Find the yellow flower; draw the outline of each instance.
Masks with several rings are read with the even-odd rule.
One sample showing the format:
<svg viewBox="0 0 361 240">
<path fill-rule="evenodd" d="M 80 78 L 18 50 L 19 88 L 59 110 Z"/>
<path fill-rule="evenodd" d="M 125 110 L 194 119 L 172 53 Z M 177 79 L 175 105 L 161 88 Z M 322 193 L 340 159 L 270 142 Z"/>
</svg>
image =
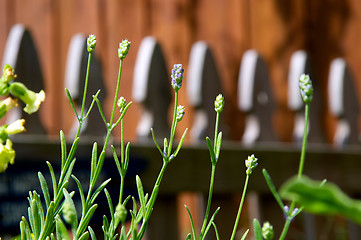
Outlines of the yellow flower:
<svg viewBox="0 0 361 240">
<path fill-rule="evenodd" d="M 10 84 L 10 91 L 12 95 L 22 100 L 26 105 L 23 110 L 27 113 L 30 114 L 35 112 L 39 109 L 40 105 L 45 99 L 45 93 L 42 89 L 39 93 L 36 93 L 28 89 L 27 88 L 24 84 L 17 82 Z"/>
<path fill-rule="evenodd" d="M 15 156 L 15 152 L 13 148 L 12 147 L 12 143 L 8 138 L 5 145 L 1 143 L 0 144 L 0 172 L 5 172 L 5 171 L 7 168 L 9 163 L 12 164 L 14 163 Z"/>
<path fill-rule="evenodd" d="M 6 130 L 5 130 L 8 135 L 12 135 L 20 133 L 25 131 L 26 130 L 24 126 L 25 122 L 25 119 L 19 119 L 7 126 Z"/>
</svg>

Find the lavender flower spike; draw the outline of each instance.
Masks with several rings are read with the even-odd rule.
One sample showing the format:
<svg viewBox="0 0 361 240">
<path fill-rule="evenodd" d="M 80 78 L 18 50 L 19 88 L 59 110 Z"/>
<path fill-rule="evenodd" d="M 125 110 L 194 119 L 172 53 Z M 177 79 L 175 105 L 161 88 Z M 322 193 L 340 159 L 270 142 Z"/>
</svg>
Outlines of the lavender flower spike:
<svg viewBox="0 0 361 240">
<path fill-rule="evenodd" d="M 299 85 L 301 96 L 303 100 L 306 104 L 308 104 L 312 101 L 313 95 L 313 89 L 312 82 L 309 76 L 309 75 L 302 74 L 299 79 Z"/>
<path fill-rule="evenodd" d="M 180 105 L 177 107 L 176 114 L 176 121 L 178 122 L 182 120 L 185 113 L 185 109 L 184 106 Z"/>
<path fill-rule="evenodd" d="M 118 56 L 122 61 L 125 58 L 128 53 L 128 52 L 130 48 L 130 44 L 131 42 L 126 39 L 124 40 L 120 43 L 119 44 L 118 52 Z"/>
<path fill-rule="evenodd" d="M 253 153 L 251 156 L 247 156 L 249 157 L 245 160 L 245 164 L 247 168 L 246 173 L 248 175 L 250 175 L 251 174 L 253 169 L 258 165 L 258 158 L 255 157 Z"/>
<path fill-rule="evenodd" d="M 182 64 L 175 64 L 173 70 L 172 68 L 172 72 L 171 76 L 172 80 L 171 84 L 174 90 L 177 91 L 182 87 L 183 74 L 184 70 L 182 67 Z"/>
<path fill-rule="evenodd" d="M 91 34 L 87 39 L 87 50 L 90 54 L 91 53 L 94 51 L 96 44 L 96 39 L 95 35 Z"/>
</svg>

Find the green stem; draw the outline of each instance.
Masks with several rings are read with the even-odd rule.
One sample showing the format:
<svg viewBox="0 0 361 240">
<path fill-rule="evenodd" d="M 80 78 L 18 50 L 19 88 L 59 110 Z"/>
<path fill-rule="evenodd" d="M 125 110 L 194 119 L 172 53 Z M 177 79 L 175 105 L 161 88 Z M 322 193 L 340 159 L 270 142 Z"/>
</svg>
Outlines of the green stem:
<svg viewBox="0 0 361 240">
<path fill-rule="evenodd" d="M 201 230 L 200 234 L 199 239 L 202 239 L 206 226 L 207 226 L 208 218 L 210 210 L 212 199 L 214 184 L 214 179 L 216 166 L 212 164 L 211 176 L 210 183 L 208 198 L 207 207 L 205 215 L 203 224 Z"/>
<path fill-rule="evenodd" d="M 308 133 L 309 115 L 309 104 L 305 104 L 305 123 L 304 128 L 303 141 L 300 160 L 299 166 L 298 177 L 299 179 L 302 175 L 304 166 L 305 156 L 306 148 Z"/>
<path fill-rule="evenodd" d="M 164 161 L 162 167 L 155 184 L 154 185 L 152 193 L 149 202 L 150 200 L 149 206 L 147 206 L 147 210 L 145 210 L 149 213 L 145 216 L 138 234 L 137 239 L 142 239 L 144 235 L 150 217 L 158 194 L 158 191 L 156 191 L 156 188 L 158 188 L 161 182 L 167 166 L 168 162 Z"/>
<path fill-rule="evenodd" d="M 284 240 L 288 232 L 288 230 L 290 226 L 291 220 L 293 220 L 289 217 L 287 217 L 283 230 L 279 239 L 282 240 Z"/>
<path fill-rule="evenodd" d="M 122 172 L 123 172 L 124 163 L 125 159 L 124 152 L 124 127 L 123 120 L 121 120 L 121 160 Z M 119 200 L 119 204 L 122 204 L 123 192 L 124 187 L 124 183 L 125 173 L 123 177 L 123 173 L 122 173 L 121 178 L 120 191 Z"/>
<path fill-rule="evenodd" d="M 123 60 L 120 60 L 119 67 L 117 83 L 115 91 L 115 93 L 112 110 L 111 112 L 110 123 L 109 121 L 108 129 L 106 137 L 103 148 L 103 151 L 105 151 L 108 145 L 112 129 L 113 129 L 113 123 L 114 119 L 115 111 L 117 104 L 118 96 L 119 94 L 120 82 L 122 71 L 122 66 Z"/>
<path fill-rule="evenodd" d="M 80 116 L 78 129 L 76 135 L 74 139 L 76 139 L 80 134 L 81 128 L 84 121 L 83 117 L 84 115 L 85 104 L 87 92 L 88 83 L 90 67 L 91 57 L 92 54 L 90 52 L 88 55 L 87 69 L 86 72 L 86 77 L 84 87 L 82 103 L 81 107 L 81 111 Z"/>
<path fill-rule="evenodd" d="M 305 106 L 305 117 L 304 130 L 302 147 L 301 152 L 299 167 L 298 174 L 298 178 L 301 178 L 302 176 L 304 166 L 306 149 L 308 133 L 309 117 L 309 104 L 306 103 Z M 289 229 L 291 221 L 292 221 L 293 217 L 291 216 L 293 211 L 295 207 L 295 201 L 292 201 L 288 215 L 282 232 L 280 238 L 280 240 L 286 239 L 285 238 Z"/>
<path fill-rule="evenodd" d="M 217 137 L 218 133 L 219 119 L 219 114 L 217 111 L 216 116 L 215 128 L 214 137 L 214 151 L 216 151 L 217 138 L 218 136 Z"/>
<path fill-rule="evenodd" d="M 234 240 L 236 233 L 236 232 L 239 222 L 242 209 L 245 197 L 248 184 L 249 180 L 249 175 L 247 175 L 246 178 L 242 195 L 241 201 L 239 206 L 237 215 L 234 226 L 232 234 L 230 240 Z"/>
<path fill-rule="evenodd" d="M 178 91 L 175 91 L 175 101 L 174 106 L 173 117 L 171 129 L 169 144 L 167 153 L 166 153 L 168 158 L 171 154 L 172 148 L 172 144 L 175 134 L 176 127 L 177 123 L 176 118 L 177 111 L 178 99 Z"/>
</svg>

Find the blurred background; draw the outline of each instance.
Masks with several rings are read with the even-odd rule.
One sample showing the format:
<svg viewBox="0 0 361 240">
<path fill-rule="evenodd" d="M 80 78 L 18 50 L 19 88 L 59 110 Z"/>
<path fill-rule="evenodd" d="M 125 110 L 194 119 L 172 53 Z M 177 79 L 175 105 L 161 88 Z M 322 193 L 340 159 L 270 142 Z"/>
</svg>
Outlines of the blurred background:
<svg viewBox="0 0 361 240">
<path fill-rule="evenodd" d="M 197 107 L 193 106 L 186 90 L 190 84 L 187 73 L 193 44 L 204 40 L 212 54 L 215 65 L 206 71 L 216 73 L 221 85 L 214 91 L 223 93 L 226 102 L 222 128 L 230 145 L 226 145 L 226 154 L 235 155 L 234 151 L 252 152 L 257 151 L 267 159 L 273 159 L 278 155 L 282 161 L 292 158 L 282 150 L 266 152 L 257 149 L 233 150 L 239 148 L 246 127 L 249 111 L 240 109 L 238 92 L 240 68 L 245 52 L 251 49 L 257 51 L 264 64 L 269 85 L 268 90 L 272 96 L 273 102 L 271 115 L 263 116 L 275 132 L 274 141 L 288 144 L 294 140 L 295 119 L 298 113 L 289 106 L 289 78 L 291 58 L 296 51 L 301 50 L 306 51 L 311 70 L 310 74 L 318 95 L 314 104 L 318 106 L 314 131 L 320 135 L 316 142 L 331 145 L 337 132 L 339 120 L 348 114 L 333 114 L 329 108 L 330 95 L 328 90 L 330 75 L 330 65 L 334 59 L 341 58 L 345 61 L 348 71 L 348 88 L 355 92 L 354 103 L 348 109 L 356 123 L 356 128 L 351 129 L 354 135 L 359 136 L 359 107 L 361 103 L 361 43 L 361 1 L 354 0 L 170 0 L 0 0 L 0 57 L 4 55 L 8 37 L 14 24 L 22 24 L 30 33 L 37 52 L 43 78 L 43 84 L 47 97 L 39 112 L 40 121 L 44 128 L 48 139 L 58 139 L 59 130 L 64 129 L 66 133 L 70 133 L 73 122 L 73 113 L 64 93 L 68 52 L 72 37 L 79 33 L 96 35 L 97 41 L 95 55 L 101 68 L 101 75 L 104 86 L 102 93 L 105 99 L 103 105 L 108 116 L 111 110 L 112 98 L 118 74 L 119 60 L 117 53 L 118 45 L 124 38 L 131 41 L 130 52 L 124 61 L 120 92 L 128 101 L 133 100 L 133 91 L 135 67 L 141 43 L 145 37 L 152 36 L 158 42 L 163 54 L 169 81 L 173 64 L 182 63 L 185 70 L 185 75 L 179 101 L 186 109 L 186 115 L 180 123 L 178 135 L 187 127 L 191 128 L 196 118 Z M 352 177 L 358 176 L 357 169 L 353 165 L 361 156 L 356 144 L 356 154 L 341 153 L 328 160 L 332 163 L 339 163 L 339 158 L 347 161 L 346 170 L 339 174 L 337 167 L 311 172 L 315 175 L 322 173 L 333 173 L 332 177 L 359 194 L 359 188 Z M 127 113 L 125 120 L 125 138 L 131 141 L 137 146 L 140 140 L 136 129 L 144 111 L 145 104 L 135 101 Z M 164 204 L 176 200 L 193 202 L 196 206 L 202 206 L 202 197 L 191 195 L 184 198 L 165 195 Z M 230 201 L 234 204 L 227 211 L 232 214 L 237 206 L 239 191 L 235 196 L 223 195 L 218 198 L 218 203 Z M 310 157 L 328 156 L 329 148 L 316 148 L 316 153 Z M 218 189 L 221 194 L 229 182 L 236 182 L 232 179 L 219 183 Z M 290 165 L 282 165 L 283 170 L 295 170 L 296 164 Z M 164 189 L 173 195 L 175 191 L 169 183 Z M 289 176 L 281 174 L 276 182 L 279 184 Z M 328 164 L 326 160 L 314 164 L 321 168 Z M 192 140 L 189 133 L 186 140 L 186 145 L 191 146 Z M 227 179 L 227 171 L 223 171 L 220 180 Z M 231 163 L 243 163 L 244 158 L 233 161 L 230 157 Z M 115 132 L 114 140 L 119 140 L 120 130 Z M 202 183 L 207 187 L 207 172 Z M 350 175 L 346 180 L 337 174 Z M 187 156 L 199 150 L 190 149 Z M 276 176 L 280 169 L 273 166 Z M 256 183 L 250 187 L 259 191 Z M 208 157 L 203 148 L 201 156 Z M 233 169 L 234 165 L 230 164 L 225 169 Z M 351 169 L 355 170 L 352 175 L 346 172 Z M 29 77 L 18 75 L 19 80 Z M 291 155 L 297 158 L 296 149 Z M 272 211 L 264 215 L 273 216 Z M 347 90 L 342 97 L 347 98 Z M 272 168 L 272 163 L 268 162 L 268 167 Z M 181 203 L 182 209 L 178 212 L 185 212 Z M 259 199 L 251 194 L 251 198 Z M 358 143 L 358 139 L 351 143 Z"/>
<path fill-rule="evenodd" d="M 226 100 L 227 113 L 224 117 L 226 122 L 232 129 L 229 139 L 239 140 L 243 130 L 243 116 L 237 108 L 237 83 L 239 68 L 243 53 L 249 49 L 256 49 L 264 59 L 268 68 L 271 87 L 276 103 L 273 122 L 277 135 L 282 142 L 292 140 L 293 114 L 287 106 L 287 84 L 289 63 L 291 56 L 296 50 L 303 49 L 309 53 L 313 69 L 312 80 L 318 84 L 320 88 L 326 90 L 330 61 L 337 57 L 345 58 L 351 71 L 356 89 L 361 91 L 360 44 L 361 2 L 354 0 L 322 0 L 318 1 L 304 0 L 289 1 L 285 0 L 259 0 L 255 1 L 245 0 L 210 1 L 202 0 L 108 0 L 70 1 L 38 0 L 34 1 L 12 0 L 0 0 L 0 57 L 4 52 L 5 43 L 11 28 L 14 24 L 22 23 L 31 31 L 42 68 L 47 99 L 41 110 L 41 120 L 50 136 L 57 136 L 59 129 L 69 129 L 68 109 L 70 110 L 64 94 L 64 78 L 68 49 L 72 36 L 78 33 L 95 34 L 97 38 L 97 45 L 95 53 L 100 60 L 107 93 L 111 93 L 115 86 L 118 70 L 117 48 L 120 41 L 126 38 L 132 42 L 130 53 L 125 60 L 120 93 L 127 99 L 132 100 L 131 92 L 135 63 L 140 43 L 145 36 L 154 36 L 161 45 L 169 71 L 175 63 L 183 63 L 186 74 L 192 44 L 201 40 L 207 42 L 213 54 L 222 85 L 222 91 Z M 322 125 L 327 142 L 332 140 L 334 119 L 329 114 L 327 102 L 327 91 L 322 91 Z M 134 104 L 126 119 L 126 138 L 135 139 L 135 129 L 140 113 L 139 106 Z M 180 102 L 186 106 L 187 114 L 181 126 L 190 126 L 192 122 L 192 108 L 189 108 L 185 90 L 180 92 Z M 112 100 L 107 98 L 105 106 L 109 106 Z M 183 85 L 187 86 L 186 76 Z"/>
</svg>

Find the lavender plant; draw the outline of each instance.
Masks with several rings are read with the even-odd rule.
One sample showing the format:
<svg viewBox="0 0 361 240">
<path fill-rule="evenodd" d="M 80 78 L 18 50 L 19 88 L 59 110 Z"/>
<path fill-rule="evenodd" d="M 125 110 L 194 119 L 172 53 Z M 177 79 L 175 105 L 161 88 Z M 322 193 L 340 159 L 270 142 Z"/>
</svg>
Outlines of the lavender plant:
<svg viewBox="0 0 361 240">
<path fill-rule="evenodd" d="M 36 191 L 29 192 L 28 220 L 23 216 L 20 225 L 20 239 L 77 239 L 81 240 L 90 239 L 96 239 L 95 232 L 89 225 L 90 220 L 97 208 L 96 199 L 103 190 L 108 202 L 110 214 L 110 220 L 104 215 L 103 224 L 104 239 L 130 239 L 139 240 L 143 238 L 159 191 L 160 184 L 167 166 L 177 155 L 185 138 L 187 128 L 184 132 L 174 152 L 172 147 L 175 137 L 177 124 L 182 120 L 185 112 L 183 106 L 178 106 L 178 92 L 182 85 L 183 71 L 182 65 L 176 63 L 172 72 L 172 86 L 175 91 L 175 104 L 169 140 L 165 139 L 162 151 L 152 130 L 153 139 L 163 161 L 163 165 L 160 171 L 151 194 L 144 194 L 142 183 L 139 176 L 136 176 L 136 181 L 140 205 L 139 210 L 135 197 L 128 196 L 124 198 L 124 180 L 128 168 L 130 144 L 124 144 L 124 126 L 123 119 L 132 102 L 127 103 L 126 99 L 119 96 L 119 92 L 123 61 L 129 51 L 130 43 L 127 39 L 119 43 L 118 56 L 120 60 L 118 76 L 114 97 L 113 105 L 109 121 L 106 118 L 98 98 L 100 90 L 93 96 L 93 100 L 85 112 L 85 100 L 87 96 L 87 90 L 91 57 L 96 45 L 96 39 L 94 35 L 90 35 L 87 40 L 88 62 L 80 114 L 76 110 L 69 91 L 65 89 L 70 104 L 78 121 L 78 129 L 68 154 L 64 134 L 60 131 L 61 153 L 61 168 L 60 175 L 57 180 L 51 163 L 47 162 L 51 178 L 53 192 L 51 196 L 47 182 L 41 172 L 37 173 L 46 207 L 43 208 L 41 197 Z M 79 141 L 82 126 L 92 109 L 95 103 L 107 129 L 106 135 L 101 152 L 98 154 L 98 147 L 96 141 L 93 146 L 90 164 L 90 172 L 89 187 L 85 193 L 82 184 L 78 178 L 72 174 L 76 159 L 75 155 Z M 120 177 L 120 185 L 119 196 L 115 209 L 109 193 L 105 187 L 110 180 L 110 178 L 98 184 L 98 179 L 103 166 L 106 152 L 112 131 L 120 124 L 121 129 L 120 160 L 114 146 L 110 145 Z M 73 199 L 75 192 L 68 192 L 68 186 L 71 176 L 77 186 L 81 201 L 81 215 L 78 216 Z M 124 225 L 128 211 L 125 206 L 131 198 L 133 202 L 133 209 L 129 210 L 131 217 L 131 222 L 128 233 Z M 118 107 L 120 116 L 116 119 L 115 114 Z M 70 226 L 71 234 L 69 235 L 66 223 Z M 117 233 L 120 227 L 120 234 Z"/>
<path fill-rule="evenodd" d="M 169 139 L 165 138 L 162 146 L 158 143 L 154 130 L 151 129 L 152 137 L 163 163 L 151 192 L 145 194 L 140 176 L 136 176 L 136 184 L 138 193 L 137 200 L 135 196 L 124 196 L 125 175 L 128 169 L 129 161 L 130 143 L 124 144 L 124 117 L 132 102 L 127 102 L 124 97 L 119 97 L 119 93 L 123 62 L 130 49 L 130 41 L 124 40 L 120 43 L 118 48 L 119 68 L 110 119 L 106 118 L 98 97 L 100 89 L 93 96 L 90 106 L 85 107 L 91 57 L 97 43 L 95 35 L 90 35 L 87 40 L 88 60 L 80 114 L 76 109 L 69 91 L 65 89 L 70 104 L 78 121 L 78 130 L 68 153 L 64 133 L 60 130 L 61 164 L 60 176 L 56 176 L 51 163 L 47 162 L 51 178 L 52 191 L 48 188 L 48 183 L 42 173 L 38 173 L 42 196 L 35 191 L 29 191 L 29 197 L 28 218 L 22 217 L 20 224 L 20 240 L 30 239 L 47 240 L 63 239 L 96 240 L 95 231 L 88 225 L 98 206 L 95 199 L 104 191 L 109 207 L 109 216 L 103 216 L 103 238 L 107 240 L 141 240 L 144 236 L 158 195 L 161 182 L 168 164 L 179 154 L 187 132 L 186 128 L 180 139 L 178 145 L 174 147 L 177 125 L 182 120 L 185 113 L 184 107 L 178 104 L 178 93 L 182 86 L 184 70 L 182 64 L 175 64 L 171 74 L 171 85 L 174 90 L 174 104 L 173 115 Z M 285 239 L 292 221 L 303 209 L 314 213 L 341 214 L 361 224 L 361 202 L 349 198 L 337 187 L 329 183 L 313 181 L 303 176 L 308 131 L 309 113 L 309 106 L 312 100 L 313 92 L 312 83 L 308 75 L 302 75 L 299 80 L 300 93 L 305 105 L 305 119 L 304 134 L 298 173 L 297 177 L 290 180 L 282 186 L 279 194 L 267 171 L 263 168 L 263 175 L 271 192 L 286 218 L 280 239 Z M 84 191 L 83 185 L 77 177 L 72 174 L 76 161 L 75 156 L 79 142 L 81 129 L 94 105 L 96 105 L 106 128 L 106 136 L 100 154 L 96 141 L 93 145 L 90 164 L 89 188 Z M 206 141 L 212 166 L 211 171 L 208 199 L 202 226 L 197 235 L 190 209 L 185 206 L 190 218 L 191 232 L 186 236 L 187 240 L 201 240 L 205 239 L 212 225 L 218 240 L 219 236 L 215 220 L 219 207 L 210 217 L 210 210 L 212 201 L 215 171 L 220 155 L 222 140 L 222 133 L 219 129 L 219 119 L 224 107 L 224 97 L 219 93 L 214 103 L 216 118 L 213 144 L 210 138 L 206 136 Z M 3 68 L 4 73 L 0 80 L 0 95 L 11 95 L 21 100 L 26 104 L 24 111 L 30 114 L 37 111 L 45 96 L 43 91 L 36 93 L 28 89 L 21 83 L 11 82 L 16 76 L 12 68 L 7 65 Z M 15 155 L 9 135 L 16 134 L 24 131 L 24 120 L 18 120 L 12 124 L 0 126 L 0 171 L 4 171 L 9 163 L 12 163 Z M 106 151 L 110 146 L 120 178 L 119 195 L 115 205 L 106 187 L 111 179 L 98 182 L 104 163 Z M 253 171 L 258 164 L 258 160 L 252 153 L 245 161 L 246 177 L 240 202 L 230 240 L 235 239 L 250 177 Z M 256 218 L 253 222 L 254 237 L 258 240 L 270 240 L 274 238 L 273 226 L 268 222 L 264 222 L 262 227 Z M 119 156 L 114 146 L 109 143 L 112 132 L 119 124 L 121 129 Z M 18 105 L 13 98 L 7 98 L 0 103 L 0 117 L 4 116 L 8 110 Z M 81 200 L 81 210 L 79 216 L 72 197 L 78 193 Z M 77 184 L 78 192 L 68 190 L 70 178 Z M 282 198 L 292 201 L 290 206 L 284 205 Z M 130 214 L 130 226 L 126 229 L 127 214 Z M 249 229 L 240 237 L 243 240 L 248 236 Z M 132 208 L 128 210 L 127 205 L 132 202 Z M 70 225 L 71 235 L 68 229 Z"/>
<path fill-rule="evenodd" d="M 0 119 L 4 117 L 8 111 L 15 107 L 19 106 L 17 102 L 19 99 L 27 105 L 23 109 L 23 111 L 29 114 L 35 113 L 39 109 L 40 105 L 45 99 L 45 94 L 42 89 L 38 94 L 28 89 L 24 84 L 14 81 L 17 77 L 14 68 L 9 65 L 5 65 L 3 69 L 3 74 L 0 79 L 0 96 L 7 97 L 0 102 Z M 0 127 L 0 173 L 5 172 L 8 167 L 8 163 L 13 164 L 15 159 L 15 151 L 12 147 L 13 144 L 9 137 L 11 135 L 18 134 L 26 131 L 25 126 L 25 119 L 19 119 L 10 124 L 5 124 Z"/>
</svg>

